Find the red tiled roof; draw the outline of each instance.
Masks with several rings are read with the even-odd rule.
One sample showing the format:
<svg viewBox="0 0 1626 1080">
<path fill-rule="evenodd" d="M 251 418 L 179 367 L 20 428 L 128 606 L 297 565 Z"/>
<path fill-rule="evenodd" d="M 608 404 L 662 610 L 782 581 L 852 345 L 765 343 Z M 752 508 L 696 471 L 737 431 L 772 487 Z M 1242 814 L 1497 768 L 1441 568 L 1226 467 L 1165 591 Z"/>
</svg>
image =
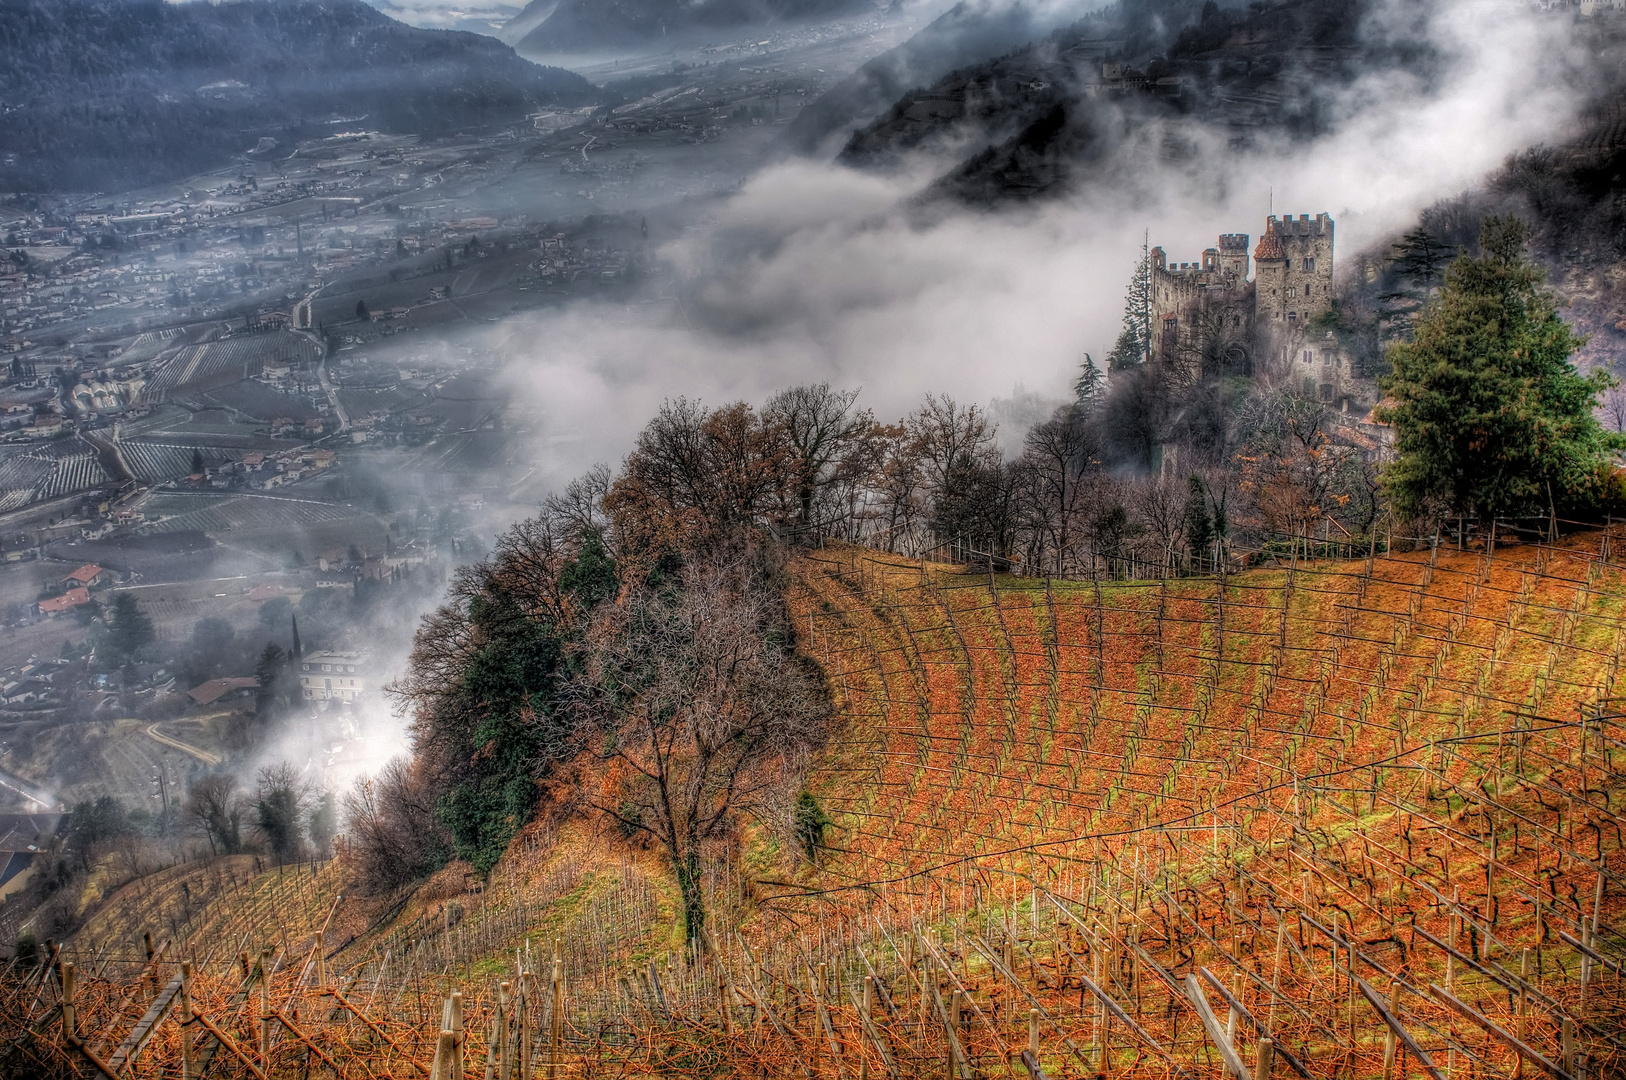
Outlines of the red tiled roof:
<svg viewBox="0 0 1626 1080">
<path fill-rule="evenodd" d="M 1262 260 L 1277 260 L 1285 258 L 1285 254 L 1275 228 L 1275 221 L 1269 221 L 1260 239 L 1253 256 L 1256 262 Z"/>
<path fill-rule="evenodd" d="M 103 568 L 95 564 L 85 564 L 61 580 L 68 582 L 78 582 L 87 584 L 93 581 L 103 572 Z"/>
<path fill-rule="evenodd" d="M 89 602 L 90 598 L 87 588 L 82 587 L 75 587 L 66 591 L 63 595 L 39 602 L 39 610 L 43 613 L 56 613 Z"/>
</svg>

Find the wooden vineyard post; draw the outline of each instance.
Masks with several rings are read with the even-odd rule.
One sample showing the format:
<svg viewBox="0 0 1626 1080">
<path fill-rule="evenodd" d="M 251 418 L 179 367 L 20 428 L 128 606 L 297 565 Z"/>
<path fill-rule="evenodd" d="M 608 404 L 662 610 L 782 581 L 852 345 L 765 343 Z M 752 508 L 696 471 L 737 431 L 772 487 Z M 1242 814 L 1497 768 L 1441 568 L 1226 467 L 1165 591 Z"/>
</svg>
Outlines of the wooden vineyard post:
<svg viewBox="0 0 1626 1080">
<path fill-rule="evenodd" d="M 259 1052 L 263 1061 L 269 1055 L 272 1026 L 272 1020 L 270 998 L 270 949 L 262 949 L 259 961 L 260 1011 Z"/>
<path fill-rule="evenodd" d="M 1563 1070 L 1567 1073 L 1574 1075 L 1575 1067 L 1575 1026 L 1573 1018 L 1565 1015 L 1562 1019 L 1561 1034 L 1561 1061 Z"/>
<path fill-rule="evenodd" d="M 449 998 L 450 1012 L 450 1023 L 449 1028 L 452 1038 L 451 1054 L 448 1061 L 450 1072 L 443 1080 L 462 1080 L 464 1073 L 465 1038 L 463 1008 L 463 997 L 461 991 L 454 991 Z"/>
<path fill-rule="evenodd" d="M 495 1020 L 497 1032 L 497 1067 L 500 1080 L 512 1080 L 512 1058 L 509 1017 L 512 1006 L 512 984 L 505 980 L 499 983 L 497 1014 Z"/>
<path fill-rule="evenodd" d="M 1028 1034 L 1028 1050 L 1036 1062 L 1039 1060 L 1040 1050 L 1040 1012 L 1036 1009 L 1029 1009 Z"/>
<path fill-rule="evenodd" d="M 1530 948 L 1522 948 L 1520 955 L 1520 983 L 1516 1004 L 1515 1034 L 1522 1042 L 1528 1038 L 1526 1017 L 1528 1006 L 1526 984 L 1530 974 Z M 1524 1059 L 1521 1055 L 1517 1060 L 1514 1076 L 1516 1080 L 1524 1075 Z"/>
<path fill-rule="evenodd" d="M 63 962 L 60 969 L 62 984 L 61 1010 L 63 1031 L 71 1043 L 76 1037 L 76 991 L 75 968 L 73 962 Z"/>
<path fill-rule="evenodd" d="M 194 1066 L 194 1030 L 193 1009 L 191 993 L 192 963 L 183 961 L 180 966 L 181 974 L 181 981 L 179 1011 L 181 1062 L 181 1072 L 182 1080 L 193 1080 Z"/>
<path fill-rule="evenodd" d="M 1446 959 L 1446 989 L 1452 993 L 1455 989 L 1455 952 L 1457 947 L 1460 916 L 1457 906 L 1460 899 L 1460 887 L 1454 887 L 1452 894 L 1452 911 L 1449 918 L 1447 943 L 1450 947 Z"/>
<path fill-rule="evenodd" d="M 548 1080 L 555 1080 L 560 1074 L 564 1020 L 563 1016 L 564 1002 L 564 983 L 560 940 L 556 937 L 553 944 L 553 959 L 551 977 L 550 1050 L 550 1059 L 548 1069 Z"/>
<path fill-rule="evenodd" d="M 947 1069 L 946 1074 L 949 1080 L 955 1080 L 959 1075 L 957 1064 L 955 1049 L 958 1044 L 963 1021 L 963 993 L 957 988 L 952 991 L 948 1014 L 949 1021 L 946 1041 L 948 1050 L 946 1057 Z"/>
<path fill-rule="evenodd" d="M 1186 974 L 1185 991 L 1210 1039 L 1214 1044 L 1228 1070 L 1239 1080 L 1252 1080 L 1252 1076 L 1240 1059 L 1233 1046 L 1227 1038 L 1224 1029 L 1210 1007 L 1196 975 Z"/>
<path fill-rule="evenodd" d="M 1258 1039 L 1257 1058 L 1253 1076 L 1253 1080 L 1269 1080 L 1273 1068 L 1274 1050 L 1274 1042 L 1270 1037 Z"/>
<path fill-rule="evenodd" d="M 874 977 L 865 974 L 863 981 L 863 991 L 860 1010 L 860 1030 L 861 1036 L 870 1023 L 874 1000 Z M 859 1059 L 858 1072 L 859 1080 L 869 1080 L 868 1051 L 864 1047 L 864 1041 L 861 1037 L 858 1042 L 859 1050 Z"/>
<path fill-rule="evenodd" d="M 1386 1026 L 1384 1042 L 1383 1080 L 1393 1080 L 1396 1062 L 1398 1041 L 1395 1032 Z M 1391 1013 L 1397 1012 L 1400 986 L 1400 981 L 1397 975 L 1391 982 L 1389 1009 Z"/>
<path fill-rule="evenodd" d="M 520 1080 L 531 1080 L 532 1072 L 529 1011 L 530 997 L 529 988 L 534 977 L 531 973 L 522 970 L 519 976 L 517 992 L 516 1018 Z"/>
<path fill-rule="evenodd" d="M 1280 993 L 1280 977 L 1286 929 L 1281 910 L 1276 910 L 1277 928 L 1271 982 L 1271 997 L 1267 1012 L 1267 1029 L 1274 1031 L 1274 1017 L 1277 997 Z"/>
</svg>

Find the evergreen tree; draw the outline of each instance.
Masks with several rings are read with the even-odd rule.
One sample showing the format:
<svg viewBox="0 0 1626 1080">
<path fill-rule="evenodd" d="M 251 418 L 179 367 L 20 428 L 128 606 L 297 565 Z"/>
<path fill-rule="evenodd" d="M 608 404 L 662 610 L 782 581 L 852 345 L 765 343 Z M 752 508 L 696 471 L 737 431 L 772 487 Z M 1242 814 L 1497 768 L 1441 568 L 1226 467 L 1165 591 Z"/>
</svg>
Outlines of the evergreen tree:
<svg viewBox="0 0 1626 1080">
<path fill-rule="evenodd" d="M 1404 235 L 1394 249 L 1395 269 L 1404 277 L 1421 285 L 1425 293 L 1432 287 L 1446 265 L 1450 254 L 1449 249 L 1426 229 L 1421 227 Z"/>
<path fill-rule="evenodd" d="M 1209 512 L 1206 489 L 1200 477 L 1194 474 L 1189 477 L 1188 495 L 1183 514 L 1184 532 L 1190 552 L 1197 566 L 1201 567 L 1215 538 L 1214 522 Z"/>
<path fill-rule="evenodd" d="M 358 300 L 355 310 L 355 316 L 358 321 L 366 321 L 370 319 L 370 310 L 364 300 Z"/>
<path fill-rule="evenodd" d="M 279 705 L 286 704 L 292 697 L 287 684 L 293 681 L 287 677 L 286 670 L 289 663 L 289 655 L 274 643 L 268 643 L 262 652 L 255 671 L 258 684 L 256 712 L 263 722 Z"/>
<path fill-rule="evenodd" d="M 110 623 L 106 639 L 109 649 L 118 663 L 123 664 L 133 659 L 140 649 L 154 641 L 156 636 L 152 619 L 141 611 L 133 594 L 126 592 L 116 594 L 109 616 Z"/>
<path fill-rule="evenodd" d="M 199 448 L 194 448 L 192 452 L 191 461 L 191 471 L 194 475 L 203 473 L 205 466 L 204 459 Z"/>
<path fill-rule="evenodd" d="M 1479 257 L 1461 255 L 1446 271 L 1443 288 L 1417 324 L 1415 339 L 1389 349 L 1393 372 L 1380 384 L 1393 403 L 1379 409 L 1379 418 L 1393 425 L 1399 458 L 1384 471 L 1384 488 L 1401 514 L 1416 514 L 1435 507 L 1455 517 L 1485 520 L 1497 515 L 1553 512 L 1560 500 L 1571 504 L 1594 495 L 1613 450 L 1626 445 L 1626 439 L 1605 432 L 1592 413 L 1599 394 L 1614 383 L 1607 373 L 1580 374 L 1569 359 L 1583 342 L 1559 317 L 1553 295 L 1544 287 L 1542 270 L 1524 256 L 1529 229 L 1515 217 L 1488 218 L 1481 233 Z"/>
<path fill-rule="evenodd" d="M 302 647 L 299 632 L 296 614 L 290 613 L 291 625 L 291 642 L 292 648 L 291 655 L 296 658 L 302 656 Z"/>
<path fill-rule="evenodd" d="M 1079 376 L 1074 386 L 1077 403 L 1087 411 L 1093 409 L 1106 390 L 1106 373 L 1094 361 L 1090 354 L 1086 352 Z"/>
<path fill-rule="evenodd" d="M 1126 295 L 1122 331 L 1108 358 L 1108 365 L 1113 371 L 1140 365 L 1149 361 L 1152 355 L 1152 298 L 1151 265 L 1148 250 L 1144 241 L 1142 257 L 1131 279 Z"/>
</svg>

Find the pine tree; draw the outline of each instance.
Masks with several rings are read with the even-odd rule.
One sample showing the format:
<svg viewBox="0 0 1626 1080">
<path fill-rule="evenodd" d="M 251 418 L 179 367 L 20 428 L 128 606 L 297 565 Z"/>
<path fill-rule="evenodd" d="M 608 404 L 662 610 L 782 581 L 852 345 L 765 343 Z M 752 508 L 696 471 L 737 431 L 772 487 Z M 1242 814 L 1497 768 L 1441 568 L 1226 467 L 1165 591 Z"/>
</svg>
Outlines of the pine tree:
<svg viewBox="0 0 1626 1080">
<path fill-rule="evenodd" d="M 1524 256 L 1528 227 L 1509 216 L 1486 219 L 1480 238 L 1481 256 L 1461 256 L 1447 269 L 1442 290 L 1417 323 L 1414 340 L 1390 347 L 1393 373 L 1380 384 L 1393 403 L 1378 409 L 1379 419 L 1393 425 L 1398 459 L 1384 471 L 1384 488 L 1402 515 L 1437 510 L 1458 518 L 1493 519 L 1496 515 L 1553 513 L 1559 502 L 1583 502 L 1596 493 L 1614 450 L 1626 445 L 1626 438 L 1604 432 L 1593 413 L 1598 395 L 1615 383 L 1607 373 L 1580 374 L 1569 358 L 1584 342 L 1561 320 L 1541 269 Z"/>
<path fill-rule="evenodd" d="M 107 636 L 108 645 L 116 660 L 122 664 L 135 658 L 140 649 L 155 640 L 156 636 L 153 622 L 149 616 L 141 611 L 133 594 L 126 592 L 116 594 L 110 614 L 110 624 Z"/>
<path fill-rule="evenodd" d="M 1142 257 L 1132 277 L 1126 293 L 1122 332 L 1108 357 L 1108 367 L 1113 370 L 1121 370 L 1148 362 L 1152 356 L 1152 295 L 1151 266 L 1147 239 L 1143 239 Z"/>
<path fill-rule="evenodd" d="M 1448 264 L 1449 249 L 1424 228 L 1418 228 L 1404 235 L 1394 249 L 1395 268 L 1404 277 L 1420 284 L 1426 294 L 1440 276 L 1442 269 Z"/>
<path fill-rule="evenodd" d="M 1194 561 L 1200 569 L 1215 538 L 1214 522 L 1209 512 L 1206 489 L 1200 477 L 1194 474 L 1189 477 L 1188 497 L 1184 509 L 1183 518 L 1185 537 Z"/>
<path fill-rule="evenodd" d="M 291 655 L 295 658 L 302 657 L 302 649 L 297 620 L 297 614 L 290 614 L 291 621 L 292 639 L 291 641 L 292 649 Z"/>
<path fill-rule="evenodd" d="M 1089 353 L 1085 353 L 1080 375 L 1075 383 L 1074 387 L 1077 403 L 1086 410 L 1092 409 L 1106 389 L 1106 374 L 1094 361 Z"/>
</svg>

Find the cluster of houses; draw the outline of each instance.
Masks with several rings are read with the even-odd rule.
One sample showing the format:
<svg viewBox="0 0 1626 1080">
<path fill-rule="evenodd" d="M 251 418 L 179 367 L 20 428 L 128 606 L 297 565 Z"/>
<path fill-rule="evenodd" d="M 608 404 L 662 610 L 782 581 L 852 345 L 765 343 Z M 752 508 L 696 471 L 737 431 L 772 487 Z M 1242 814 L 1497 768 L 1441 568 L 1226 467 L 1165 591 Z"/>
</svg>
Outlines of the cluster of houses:
<svg viewBox="0 0 1626 1080">
<path fill-rule="evenodd" d="M 36 607 L 41 616 L 57 616 L 90 602 L 92 598 L 91 591 L 111 583 L 112 576 L 100 566 L 93 564 L 84 564 L 61 579 L 60 584 L 63 591 L 58 595 L 39 601 Z"/>
<path fill-rule="evenodd" d="M 335 450 L 300 445 L 280 452 L 250 451 L 238 461 L 204 469 L 188 475 L 181 483 L 194 488 L 203 487 L 225 489 L 244 487 L 259 490 L 266 490 L 287 485 L 332 468 L 338 459 Z"/>
<path fill-rule="evenodd" d="M 68 663 L 64 659 L 31 657 L 23 665 L 0 674 L 0 700 L 7 708 L 18 708 L 36 704 L 53 702 L 56 692 L 54 681 L 58 671 Z"/>
</svg>

